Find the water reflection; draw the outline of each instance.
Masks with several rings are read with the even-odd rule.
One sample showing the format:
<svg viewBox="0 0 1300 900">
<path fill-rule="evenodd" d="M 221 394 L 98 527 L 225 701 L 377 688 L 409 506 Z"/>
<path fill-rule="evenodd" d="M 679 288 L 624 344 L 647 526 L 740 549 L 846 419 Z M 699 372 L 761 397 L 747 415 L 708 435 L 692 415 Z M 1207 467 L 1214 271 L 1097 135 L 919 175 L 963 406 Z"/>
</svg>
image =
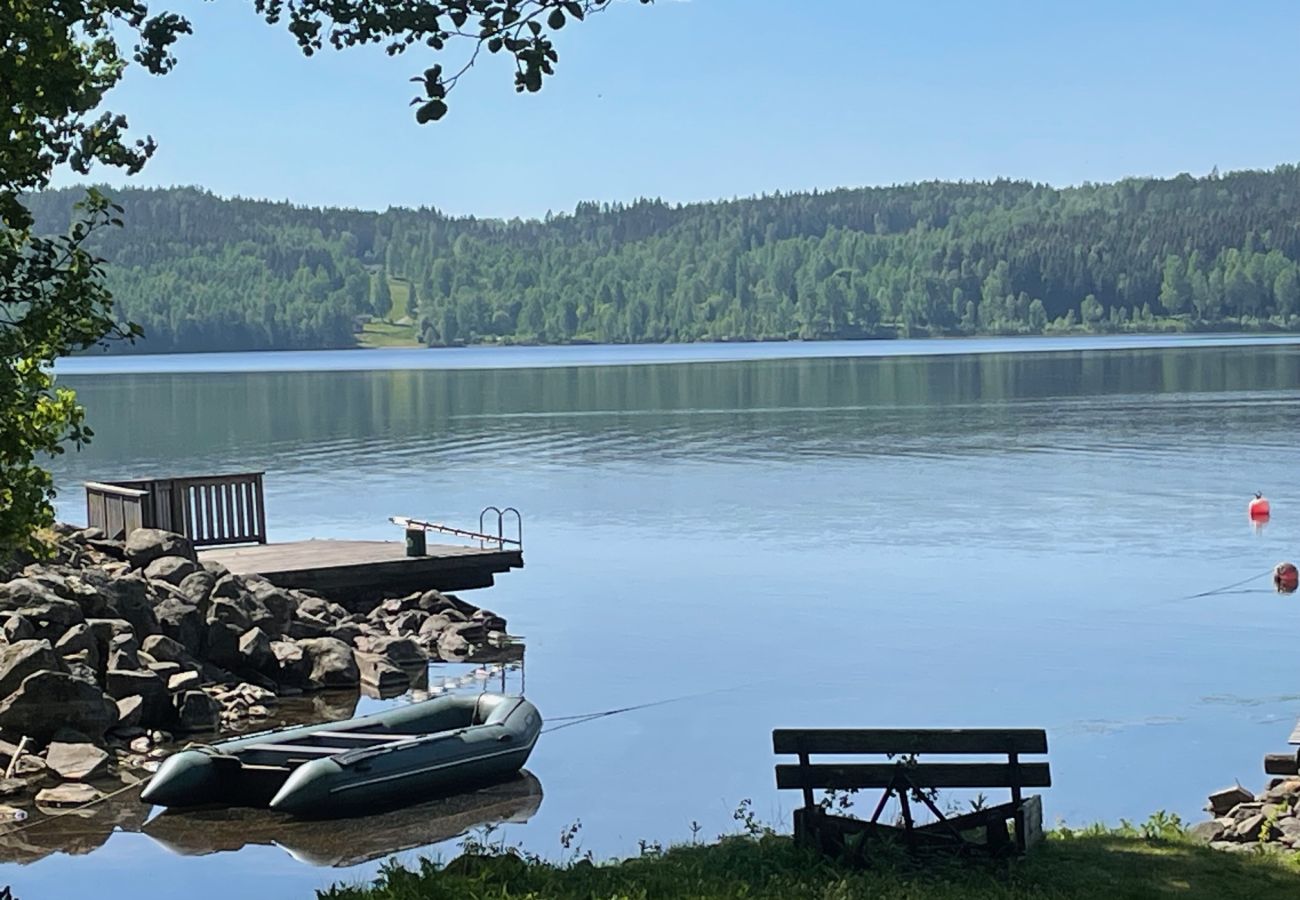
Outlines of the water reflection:
<svg viewBox="0 0 1300 900">
<path fill-rule="evenodd" d="M 268 810 L 228 809 L 164 813 L 152 819 L 139 830 L 173 853 L 189 856 L 236 851 L 250 845 L 275 845 L 300 862 L 318 866 L 349 867 L 407 850 L 425 847 L 465 835 L 473 829 L 503 823 L 525 823 L 540 809 L 543 793 L 539 779 L 526 769 L 509 781 L 462 794 L 346 821 L 300 821 Z"/>
</svg>

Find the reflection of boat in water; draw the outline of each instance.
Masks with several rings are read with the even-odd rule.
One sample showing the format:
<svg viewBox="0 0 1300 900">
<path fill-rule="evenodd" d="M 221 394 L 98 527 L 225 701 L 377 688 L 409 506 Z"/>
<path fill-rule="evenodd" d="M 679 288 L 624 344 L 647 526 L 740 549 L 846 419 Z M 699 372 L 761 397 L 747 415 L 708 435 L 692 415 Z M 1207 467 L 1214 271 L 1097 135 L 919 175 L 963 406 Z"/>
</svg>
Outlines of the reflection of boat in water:
<svg viewBox="0 0 1300 900">
<path fill-rule="evenodd" d="M 512 779 L 488 787 L 378 814 L 340 821 L 303 821 L 269 810 L 231 808 L 165 812 L 144 825 L 141 831 L 173 852 L 183 855 L 201 855 L 238 850 L 247 845 L 278 845 L 300 862 L 321 866 L 346 867 L 456 838 L 477 827 L 507 822 L 526 823 L 539 809 L 543 794 L 539 780 L 524 769 Z"/>
<path fill-rule="evenodd" d="M 370 811 L 511 776 L 525 764 L 540 732 L 542 718 L 534 706 L 522 697 L 485 693 L 437 698 L 344 721 L 280 729 L 183 750 L 167 758 L 141 794 L 143 802 L 172 807 L 227 805 L 265 807 L 306 816 L 338 815 L 353 811 Z"/>
</svg>

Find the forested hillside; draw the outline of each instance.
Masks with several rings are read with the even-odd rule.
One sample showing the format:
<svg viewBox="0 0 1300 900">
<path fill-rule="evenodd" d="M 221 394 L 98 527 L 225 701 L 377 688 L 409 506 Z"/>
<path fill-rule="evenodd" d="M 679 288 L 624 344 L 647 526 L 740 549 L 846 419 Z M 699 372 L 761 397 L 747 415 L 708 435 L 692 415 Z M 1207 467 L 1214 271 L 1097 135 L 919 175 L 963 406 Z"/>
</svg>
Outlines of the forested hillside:
<svg viewBox="0 0 1300 900">
<path fill-rule="evenodd" d="M 411 334 L 432 345 L 482 341 L 619 342 L 771 339 L 1170 328 L 1300 328 L 1300 168 L 1289 165 L 1272 170 L 1058 189 L 1024 182 L 942 183 L 784 195 L 681 206 L 646 199 L 629 205 L 586 204 L 541 222 L 450 218 L 430 209 L 395 209 L 380 213 L 219 198 L 196 189 L 111 191 L 125 209 L 126 228 L 106 231 L 97 239 L 122 316 L 144 326 L 148 351 L 355 346 L 357 316 L 395 317 L 411 309 Z M 65 190 L 28 198 L 42 230 L 62 229 L 79 191 Z"/>
</svg>

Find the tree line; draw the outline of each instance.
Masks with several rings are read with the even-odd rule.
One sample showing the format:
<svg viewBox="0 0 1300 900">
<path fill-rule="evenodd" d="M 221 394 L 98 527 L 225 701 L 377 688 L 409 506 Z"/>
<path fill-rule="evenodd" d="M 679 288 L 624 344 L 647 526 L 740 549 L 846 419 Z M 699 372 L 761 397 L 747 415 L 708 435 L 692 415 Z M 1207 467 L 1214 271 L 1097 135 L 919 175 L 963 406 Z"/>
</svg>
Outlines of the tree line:
<svg viewBox="0 0 1300 900">
<path fill-rule="evenodd" d="M 1300 323 L 1300 168 L 1287 164 L 1274 169 L 1058 188 L 1023 181 L 947 182 L 771 195 L 732 201 L 676 205 L 649 199 L 627 204 L 581 203 L 571 213 L 507 221 L 448 216 L 429 208 L 367 212 L 218 197 L 193 188 L 112 191 L 127 224 L 95 234 L 93 249 L 108 261 L 108 281 L 121 317 L 142 325 L 147 337 L 136 348 L 153 351 L 352 347 L 359 317 L 393 315 L 390 279 L 406 281 L 412 331 L 430 346 L 478 342 L 641 342 L 842 338 L 1208 328 L 1296 329 Z M 52 233 L 66 228 L 78 190 L 42 192 L 25 198 L 40 228 Z"/>
</svg>

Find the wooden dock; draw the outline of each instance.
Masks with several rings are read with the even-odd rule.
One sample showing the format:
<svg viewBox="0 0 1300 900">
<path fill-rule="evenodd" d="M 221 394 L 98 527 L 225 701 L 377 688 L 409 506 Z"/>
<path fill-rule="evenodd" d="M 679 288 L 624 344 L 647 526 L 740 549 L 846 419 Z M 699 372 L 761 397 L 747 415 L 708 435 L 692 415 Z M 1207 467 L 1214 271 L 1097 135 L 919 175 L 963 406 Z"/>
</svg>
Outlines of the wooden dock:
<svg viewBox="0 0 1300 900">
<path fill-rule="evenodd" d="M 522 550 L 517 547 L 504 549 L 429 543 L 424 556 L 407 556 L 404 542 L 313 539 L 303 541 L 245 546 L 203 548 L 198 551 L 200 560 L 218 562 L 234 573 L 260 575 L 280 587 L 313 590 L 342 602 L 382 591 L 392 595 L 428 590 L 453 591 L 492 586 L 495 575 L 523 567 Z"/>
</svg>

